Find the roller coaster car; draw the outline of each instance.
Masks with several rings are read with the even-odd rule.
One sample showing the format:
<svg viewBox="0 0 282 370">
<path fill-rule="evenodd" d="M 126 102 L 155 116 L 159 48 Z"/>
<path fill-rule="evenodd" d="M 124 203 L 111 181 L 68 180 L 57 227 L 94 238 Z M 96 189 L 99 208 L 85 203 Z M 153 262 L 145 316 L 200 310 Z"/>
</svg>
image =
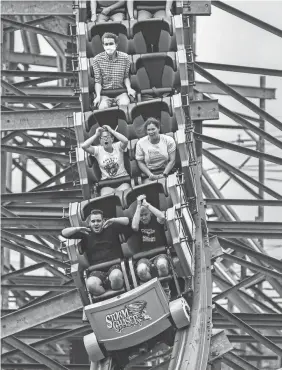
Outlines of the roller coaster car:
<svg viewBox="0 0 282 370">
<path fill-rule="evenodd" d="M 118 50 L 130 54 L 139 54 L 155 52 L 161 52 L 176 51 L 176 39 L 174 33 L 174 25 L 173 20 L 153 18 L 141 21 L 130 21 L 99 23 L 89 23 L 85 25 L 86 29 L 86 53 L 87 57 L 92 57 L 104 51 L 102 43 L 102 37 L 104 33 L 109 32 L 116 34 L 118 37 Z"/>
<path fill-rule="evenodd" d="M 179 329 L 183 328 L 189 325 L 190 321 L 189 316 L 189 307 L 184 298 L 178 298 L 172 302 L 168 302 L 159 280 L 156 278 L 134 289 L 119 296 L 109 299 L 105 301 L 92 304 L 85 307 L 85 313 L 94 332 L 84 337 L 84 343 L 90 359 L 93 362 L 97 362 L 103 359 L 109 352 L 130 348 L 148 340 L 156 336 L 167 329 L 172 325 Z"/>
<path fill-rule="evenodd" d="M 186 60 L 185 51 L 181 50 L 176 52 L 141 54 L 131 56 L 132 60 L 131 69 L 131 75 L 130 77 L 132 88 L 139 92 L 145 89 L 144 94 L 155 95 L 155 97 L 160 97 L 164 94 L 170 94 L 174 93 L 176 88 L 180 86 L 180 81 L 187 81 Z M 94 93 L 94 77 L 92 65 L 88 65 L 88 77 L 89 93 Z M 104 91 L 104 95 L 108 95 L 108 91 Z M 156 91 L 146 91 L 146 90 L 154 89 Z M 121 93 L 120 90 L 116 95 Z M 114 91 L 110 93 L 113 95 Z"/>
<path fill-rule="evenodd" d="M 101 110 L 96 110 L 83 113 L 75 113 L 75 126 L 78 142 L 82 142 L 94 134 L 97 128 L 106 122 L 113 129 L 127 137 L 129 139 L 133 139 L 142 137 L 146 134 L 143 129 L 145 121 L 150 117 L 153 117 L 159 119 L 161 126 L 161 133 L 175 132 L 179 128 L 184 127 L 185 118 L 181 108 L 181 99 L 180 101 L 180 105 L 177 105 L 179 96 L 180 94 L 171 97 L 159 98 L 141 102 L 131 103 L 126 109 L 117 106 Z"/>
</svg>

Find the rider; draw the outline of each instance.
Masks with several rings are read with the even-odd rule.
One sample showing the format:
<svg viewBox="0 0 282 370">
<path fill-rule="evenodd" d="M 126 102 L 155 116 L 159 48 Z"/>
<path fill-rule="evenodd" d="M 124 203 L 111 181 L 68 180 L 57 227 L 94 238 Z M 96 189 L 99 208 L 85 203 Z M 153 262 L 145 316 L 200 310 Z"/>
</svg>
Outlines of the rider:
<svg viewBox="0 0 282 370">
<path fill-rule="evenodd" d="M 164 226 L 166 221 L 164 213 L 156 208 L 146 201 L 146 195 L 141 195 L 137 197 L 137 207 L 133 217 L 131 226 L 134 231 L 138 233 L 140 240 L 142 251 L 148 251 L 162 246 L 166 246 L 167 243 Z M 152 263 L 146 258 L 141 258 L 137 263 L 136 267 L 137 275 L 142 283 L 152 279 Z M 170 267 L 168 257 L 164 254 L 156 256 L 153 260 L 153 264 L 156 268 L 159 277 L 165 277 L 169 275 Z M 163 287 L 169 298 L 170 296 L 170 291 L 168 282 L 163 283 Z"/>
<path fill-rule="evenodd" d="M 62 236 L 68 239 L 82 239 L 80 254 L 86 253 L 90 266 L 93 265 L 119 258 L 123 258 L 123 254 L 119 235 L 124 233 L 126 240 L 132 233 L 130 227 L 128 227 L 129 223 L 128 217 L 121 217 L 105 219 L 101 210 L 96 209 L 91 211 L 91 213 L 87 220 L 89 227 L 70 227 L 62 230 Z M 113 265 L 107 272 L 99 271 L 92 271 L 87 279 L 86 284 L 89 292 L 95 296 L 98 296 L 104 293 L 108 287 L 114 290 L 119 290 L 123 288 L 124 280 L 120 265 Z"/>
<path fill-rule="evenodd" d="M 130 103 L 129 96 L 135 97 L 136 93 L 131 87 L 129 76 L 131 61 L 129 55 L 121 51 L 117 51 L 118 43 L 118 36 L 112 33 L 106 32 L 108 33 L 103 34 L 102 39 L 103 46 L 105 51 L 100 53 L 93 58 L 92 63 L 95 81 L 95 92 L 96 96 L 93 103 L 95 108 L 97 105 L 99 110 L 108 108 L 115 104 L 119 106 L 127 107 Z M 124 89 L 124 88 L 128 91 L 120 94 L 114 98 L 107 97 L 107 90 Z M 101 94 L 103 88 L 103 96 Z"/>
</svg>

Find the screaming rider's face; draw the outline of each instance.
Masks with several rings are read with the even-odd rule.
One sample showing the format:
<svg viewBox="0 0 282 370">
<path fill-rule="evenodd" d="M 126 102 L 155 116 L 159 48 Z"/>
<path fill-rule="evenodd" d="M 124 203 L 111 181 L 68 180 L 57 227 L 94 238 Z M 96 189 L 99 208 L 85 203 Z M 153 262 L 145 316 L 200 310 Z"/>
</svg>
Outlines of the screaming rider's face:
<svg viewBox="0 0 282 370">
<path fill-rule="evenodd" d="M 113 139 L 109 132 L 105 131 L 104 133 L 103 131 L 100 137 L 100 143 L 104 148 L 105 149 L 111 149 L 112 147 Z"/>
<path fill-rule="evenodd" d="M 89 226 L 94 233 L 100 233 L 102 231 L 103 225 L 103 218 L 101 214 L 93 214 L 92 216 L 91 214 L 90 222 Z"/>
</svg>

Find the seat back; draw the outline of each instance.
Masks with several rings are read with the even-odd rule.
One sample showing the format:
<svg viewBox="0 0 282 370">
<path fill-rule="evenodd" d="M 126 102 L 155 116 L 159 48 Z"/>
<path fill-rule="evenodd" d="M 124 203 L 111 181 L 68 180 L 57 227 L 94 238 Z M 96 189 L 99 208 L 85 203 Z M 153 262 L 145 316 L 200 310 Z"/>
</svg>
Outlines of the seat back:
<svg viewBox="0 0 282 370">
<path fill-rule="evenodd" d="M 86 222 L 87 218 L 90 214 L 93 209 L 99 209 L 103 211 L 104 215 L 105 218 L 109 218 L 116 217 L 118 211 L 117 208 L 120 207 L 121 209 L 121 204 L 120 199 L 119 197 L 113 194 L 105 196 L 96 198 L 83 201 L 80 204 L 80 212 L 82 221 Z"/>
<path fill-rule="evenodd" d="M 129 138 L 132 139 L 136 138 L 140 138 L 146 135 L 144 128 L 144 124 L 147 119 L 151 117 L 155 118 L 159 120 L 161 124 L 161 133 L 173 132 L 177 130 L 177 125 L 176 120 L 173 114 L 172 115 L 170 104 L 168 104 L 170 98 L 164 98 L 167 100 L 161 99 L 156 99 L 149 101 L 141 102 L 134 104 L 129 107 L 129 114 L 132 125 L 129 126 Z"/>
<path fill-rule="evenodd" d="M 171 25 L 167 20 L 152 18 L 150 19 L 136 22 L 132 27 L 133 41 L 132 45 L 133 47 L 132 53 L 142 54 L 154 52 L 164 52 L 171 51 L 172 40 L 171 31 Z M 175 43 L 172 44 L 175 46 Z"/>
<path fill-rule="evenodd" d="M 128 51 L 128 35 L 127 28 L 124 24 L 117 22 L 106 22 L 104 23 L 98 23 L 100 24 L 93 23 L 89 23 L 87 29 L 87 37 L 88 41 L 87 52 L 87 57 L 93 57 L 98 54 L 104 51 L 102 43 L 102 37 L 104 33 L 109 32 L 118 35 L 118 46 L 117 50 L 127 53 Z"/>
<path fill-rule="evenodd" d="M 166 88 L 170 89 L 174 88 L 178 81 L 178 87 L 179 85 L 179 79 L 180 78 L 176 79 L 177 73 L 175 60 L 167 53 L 154 53 L 150 54 L 146 54 L 139 56 L 133 56 L 133 72 L 135 73 L 131 78 L 132 83 L 132 87 L 138 91 L 149 89 L 162 89 Z"/>
</svg>

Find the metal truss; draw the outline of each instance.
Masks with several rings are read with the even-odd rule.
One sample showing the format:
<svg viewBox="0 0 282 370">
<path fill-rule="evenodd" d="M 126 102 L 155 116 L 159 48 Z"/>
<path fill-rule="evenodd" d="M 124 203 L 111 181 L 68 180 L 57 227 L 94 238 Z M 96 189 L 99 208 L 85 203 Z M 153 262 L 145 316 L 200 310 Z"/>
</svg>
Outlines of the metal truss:
<svg viewBox="0 0 282 370">
<path fill-rule="evenodd" d="M 2 18 L 2 134 L 1 139 L 2 247 L 1 251 L 2 291 L 2 334 L 3 340 L 2 369 L 89 369 L 89 365 L 70 364 L 70 342 L 90 332 L 89 324 L 82 324 L 82 303 L 72 280 L 64 271 L 69 267 L 66 254 L 60 247 L 60 230 L 68 224 L 68 203 L 83 200 L 77 167 L 72 158 L 77 143 L 74 130 L 73 113 L 80 111 L 79 96 L 75 94 L 77 75 L 73 70 L 71 57 L 76 52 L 69 29 L 75 22 L 73 1 L 5 1 L 1 2 Z M 196 82 L 194 88 L 195 100 L 191 106 L 192 118 L 203 108 L 197 102 L 198 98 L 208 101 L 210 94 L 230 96 L 250 110 L 249 114 L 235 112 L 219 103 L 219 112 L 234 121 L 234 125 L 212 124 L 203 116 L 195 122 L 195 136 L 198 159 L 203 169 L 198 175 L 202 182 L 203 204 L 206 208 L 212 257 L 213 291 L 213 329 L 221 329 L 212 337 L 208 368 L 214 370 L 229 368 L 238 369 L 281 368 L 282 292 L 282 262 L 266 254 L 264 239 L 282 239 L 281 223 L 265 222 L 264 207 L 282 207 L 282 192 L 275 190 L 266 182 L 267 164 L 282 165 L 281 156 L 269 155 L 265 148 L 266 142 L 274 148 L 282 149 L 282 141 L 265 130 L 265 121 L 281 131 L 282 123 L 266 111 L 266 100 L 275 99 L 276 87 L 266 87 L 265 76 L 282 77 L 282 70 L 196 61 L 194 71 L 209 82 Z M 272 34 L 276 37 L 282 37 L 281 30 L 219 1 L 211 1 L 212 5 Z M 260 86 L 229 85 L 212 74 L 210 70 L 260 75 Z M 239 130 L 248 135 L 251 145 L 216 139 L 216 129 Z M 235 210 L 237 206 L 258 208 L 257 219 L 250 222 L 242 221 Z M 168 369 L 165 352 L 160 348 L 164 363 L 151 367 L 144 365 L 145 358 L 137 358 L 131 369 Z M 238 186 L 245 191 L 246 199 L 225 198 L 225 189 L 229 185 Z M 247 162 L 253 158 L 258 158 L 258 176 L 250 176 L 245 170 Z M 226 180 L 223 185 L 214 180 L 206 163 L 225 174 Z M 239 168 L 231 156 L 225 156 L 227 150 L 246 157 Z M 20 30 L 23 52 L 17 52 L 15 48 L 15 30 Z M 203 11 L 201 2 L 195 1 L 188 11 Z M 190 338 L 192 345 L 204 346 L 200 338 Z M 41 50 L 39 36 L 48 44 L 48 50 Z M 213 136 L 206 135 L 205 130 L 215 129 Z M 210 326 L 210 318 L 205 317 L 203 325 Z M 186 353 L 185 361 L 191 360 L 190 354 Z M 210 269 L 208 262 L 205 267 Z"/>
</svg>

